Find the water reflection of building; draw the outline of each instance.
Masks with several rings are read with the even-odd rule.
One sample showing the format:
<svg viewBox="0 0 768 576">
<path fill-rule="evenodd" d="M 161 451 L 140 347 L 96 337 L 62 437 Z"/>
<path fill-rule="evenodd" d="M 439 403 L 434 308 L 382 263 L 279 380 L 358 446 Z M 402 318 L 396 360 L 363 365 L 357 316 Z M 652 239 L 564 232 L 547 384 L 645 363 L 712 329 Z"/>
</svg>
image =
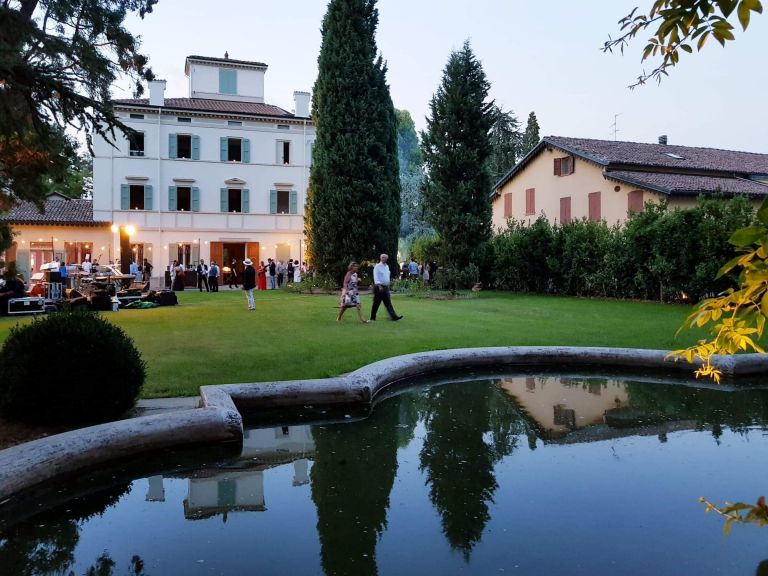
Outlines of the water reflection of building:
<svg viewBox="0 0 768 576">
<path fill-rule="evenodd" d="M 314 456 L 315 447 L 310 426 L 285 426 L 276 428 L 248 429 L 244 431 L 243 448 L 239 459 L 223 467 L 197 470 L 188 480 L 188 494 L 184 501 L 184 518 L 195 519 L 206 518 L 221 514 L 226 519 L 226 513 L 238 511 L 266 511 L 266 502 L 264 488 L 264 470 L 293 462 L 294 473 L 292 480 L 293 487 L 309 484 L 309 459 Z M 146 497 L 147 501 L 164 501 L 162 475 L 149 478 L 149 489 Z"/>
<path fill-rule="evenodd" d="M 629 399 L 624 384 L 619 380 L 588 378 L 574 378 L 555 376 L 527 376 L 526 375 L 500 379 L 500 387 L 513 397 L 518 405 L 536 422 L 545 439 L 559 438 L 579 428 L 603 423 L 604 414 L 607 410 L 629 406 Z"/>
</svg>

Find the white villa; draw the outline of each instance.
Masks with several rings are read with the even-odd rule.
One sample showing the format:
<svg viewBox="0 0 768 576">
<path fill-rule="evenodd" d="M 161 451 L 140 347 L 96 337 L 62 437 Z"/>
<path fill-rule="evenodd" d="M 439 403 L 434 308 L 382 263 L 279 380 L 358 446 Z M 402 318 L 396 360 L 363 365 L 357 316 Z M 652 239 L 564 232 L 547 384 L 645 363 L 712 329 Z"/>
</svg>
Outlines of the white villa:
<svg viewBox="0 0 768 576">
<path fill-rule="evenodd" d="M 225 58 L 188 56 L 184 70 L 189 80 L 189 98 L 165 98 L 165 80 L 150 81 L 149 98 L 114 100 L 116 113 L 124 123 L 138 132 L 132 139 L 118 133 L 116 148 L 101 138 L 95 138 L 93 172 L 93 220 L 114 223 L 110 253 L 101 255 L 101 260 L 121 258 L 120 236 L 130 232 L 131 257 L 140 264 L 145 257 L 154 265 L 153 276 L 161 276 L 174 259 L 194 267 L 200 258 L 224 263 L 249 257 L 256 262 L 269 258 L 304 260 L 303 217 L 312 147 L 315 133 L 309 114 L 310 93 L 294 92 L 295 111 L 291 112 L 264 102 L 264 80 L 267 64 L 230 59 L 225 53 Z"/>
</svg>

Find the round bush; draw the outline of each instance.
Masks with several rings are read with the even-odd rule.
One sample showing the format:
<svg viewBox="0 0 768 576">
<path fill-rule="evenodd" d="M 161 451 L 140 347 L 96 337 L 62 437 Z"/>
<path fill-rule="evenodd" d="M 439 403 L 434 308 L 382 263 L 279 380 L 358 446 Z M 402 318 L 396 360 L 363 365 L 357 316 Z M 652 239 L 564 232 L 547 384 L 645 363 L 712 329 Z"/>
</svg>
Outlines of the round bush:
<svg viewBox="0 0 768 576">
<path fill-rule="evenodd" d="M 54 314 L 25 326 L 13 328 L 0 353 L 0 414 L 9 419 L 38 424 L 101 422 L 117 418 L 134 405 L 144 383 L 146 375 L 146 366 L 132 340 L 120 329 L 98 315 L 80 311 L 73 311 Z"/>
</svg>

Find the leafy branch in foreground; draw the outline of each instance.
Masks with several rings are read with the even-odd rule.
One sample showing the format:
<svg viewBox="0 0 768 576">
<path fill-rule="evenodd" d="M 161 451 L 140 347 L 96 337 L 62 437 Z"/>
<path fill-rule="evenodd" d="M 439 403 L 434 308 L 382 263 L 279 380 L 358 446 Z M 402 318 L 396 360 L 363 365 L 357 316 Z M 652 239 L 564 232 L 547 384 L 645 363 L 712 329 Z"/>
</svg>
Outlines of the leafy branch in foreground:
<svg viewBox="0 0 768 576">
<path fill-rule="evenodd" d="M 711 340 L 700 340 L 695 346 L 670 352 L 668 357 L 683 358 L 692 364 L 697 357 L 703 362 L 701 368 L 695 372 L 696 376 L 707 376 L 719 383 L 722 372 L 710 363 L 714 354 L 733 354 L 749 350 L 763 353 L 764 349 L 757 343 L 763 335 L 768 314 L 768 198 L 766 198 L 757 213 L 758 224 L 736 230 L 729 240 L 739 254 L 721 267 L 717 274 L 717 279 L 741 266 L 737 289 L 730 288 L 716 297 L 704 300 L 697 305 L 681 327 L 703 327 L 710 323 Z"/>
<path fill-rule="evenodd" d="M 733 31 L 735 26 L 728 21 L 735 14 L 743 30 L 747 29 L 753 12 L 760 14 L 763 9 L 760 0 L 655 0 L 647 14 L 643 13 L 637 14 L 638 7 L 619 21 L 620 29 L 623 34 L 616 39 L 609 37 L 602 48 L 603 52 L 612 52 L 617 47 L 623 55 L 624 49 L 639 33 L 655 26 L 655 30 L 647 42 L 642 54 L 641 62 L 653 57 L 661 56 L 661 63 L 649 73 L 643 72 L 629 88 L 645 84 L 650 78 L 660 82 L 663 76 L 668 76 L 667 69 L 678 64 L 681 52 L 692 53 L 694 43 L 697 51 L 701 51 L 710 37 L 724 46 L 726 42 L 736 40 Z"/>
<path fill-rule="evenodd" d="M 701 497 L 698 501 L 705 504 L 706 508 L 705 512 L 713 511 L 727 518 L 723 530 L 725 534 L 729 534 L 732 523 L 754 524 L 758 526 L 763 526 L 768 525 L 768 507 L 766 505 L 764 496 L 760 496 L 756 505 L 753 505 L 739 502 L 735 503 L 726 502 L 722 508 Z"/>
</svg>

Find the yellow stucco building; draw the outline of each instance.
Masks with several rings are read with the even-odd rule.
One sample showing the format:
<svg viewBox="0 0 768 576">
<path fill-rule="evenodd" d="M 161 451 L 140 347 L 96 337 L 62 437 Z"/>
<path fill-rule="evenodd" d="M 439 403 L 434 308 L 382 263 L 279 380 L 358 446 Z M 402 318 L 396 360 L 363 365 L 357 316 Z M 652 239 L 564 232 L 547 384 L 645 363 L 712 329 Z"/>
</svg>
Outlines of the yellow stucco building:
<svg viewBox="0 0 768 576">
<path fill-rule="evenodd" d="M 605 220 L 609 224 L 624 222 L 629 212 L 642 210 L 645 203 L 667 199 L 671 207 L 689 207 L 695 204 L 697 196 L 720 192 L 727 196 L 743 194 L 759 202 L 768 193 L 768 155 L 715 149 L 668 145 L 665 135 L 656 144 L 547 136 L 517 164 L 495 185 L 492 200 L 494 231 L 504 227 L 508 219 L 532 222 L 541 215 L 553 223 L 565 223 L 577 219 Z"/>
</svg>

